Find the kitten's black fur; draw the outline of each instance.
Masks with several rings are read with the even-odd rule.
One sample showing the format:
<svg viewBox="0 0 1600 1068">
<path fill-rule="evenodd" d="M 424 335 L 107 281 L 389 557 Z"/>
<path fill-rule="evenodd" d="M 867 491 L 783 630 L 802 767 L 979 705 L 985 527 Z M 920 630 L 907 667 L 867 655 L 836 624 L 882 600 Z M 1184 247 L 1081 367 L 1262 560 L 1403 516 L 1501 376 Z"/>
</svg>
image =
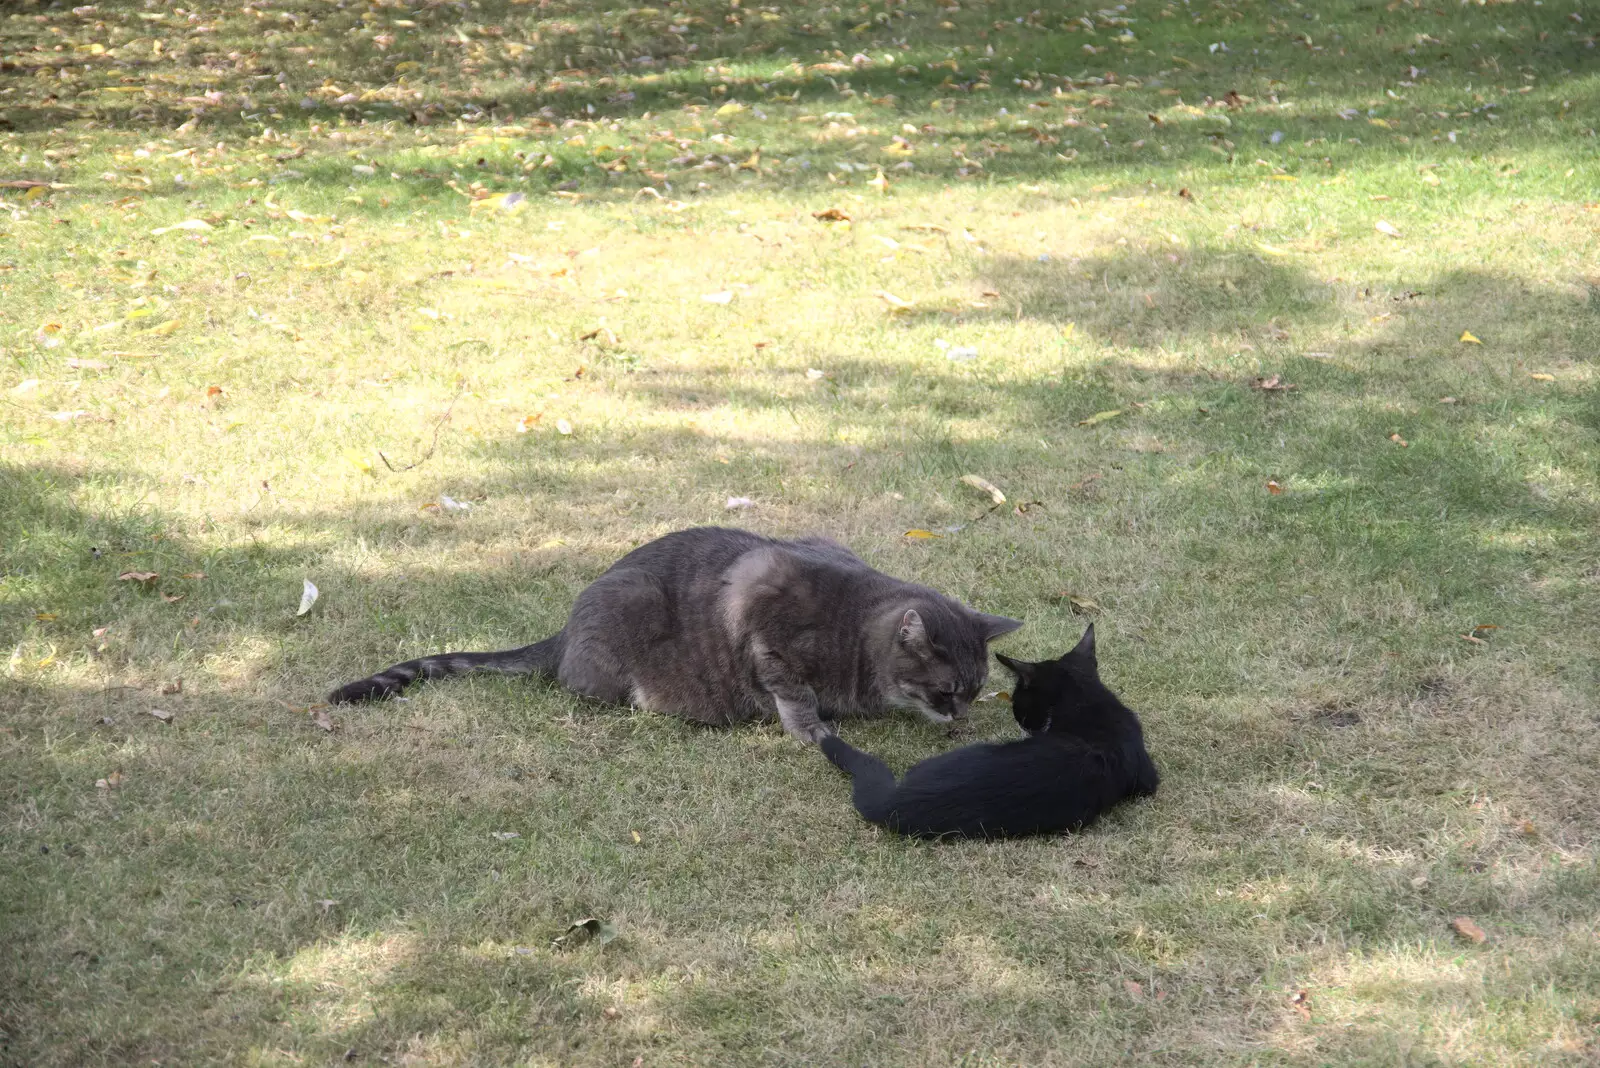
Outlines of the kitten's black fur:
<svg viewBox="0 0 1600 1068">
<path fill-rule="evenodd" d="M 884 762 L 833 736 L 822 739 L 821 748 L 830 761 L 853 776 L 854 807 L 867 820 L 903 834 L 922 837 L 944 836 L 1007 837 L 1051 833 L 1081 828 L 1127 797 L 1154 794 L 1160 777 L 1146 750 L 1139 719 L 1099 680 L 1092 623 L 1077 646 L 1057 660 L 1034 664 L 996 656 L 1018 678 L 1011 704 L 1016 721 L 1031 737 L 1011 743 L 969 745 L 915 764 L 898 784 Z"/>
<path fill-rule="evenodd" d="M 418 678 L 439 678 L 473 671 L 551 676 L 576 693 L 720 725 L 777 715 L 791 735 L 814 742 L 831 730 L 824 721 L 842 715 L 874 715 L 893 707 L 915 708 L 939 723 L 962 717 L 988 675 L 988 641 L 1022 626 L 1019 621 L 977 612 L 928 588 L 885 576 L 833 541 L 812 537 L 788 542 L 730 528 L 697 528 L 669 534 L 632 550 L 580 593 L 561 632 L 523 648 L 484 653 L 448 653 L 407 661 L 333 691 L 330 702 L 352 702 L 393 695 Z"/>
</svg>

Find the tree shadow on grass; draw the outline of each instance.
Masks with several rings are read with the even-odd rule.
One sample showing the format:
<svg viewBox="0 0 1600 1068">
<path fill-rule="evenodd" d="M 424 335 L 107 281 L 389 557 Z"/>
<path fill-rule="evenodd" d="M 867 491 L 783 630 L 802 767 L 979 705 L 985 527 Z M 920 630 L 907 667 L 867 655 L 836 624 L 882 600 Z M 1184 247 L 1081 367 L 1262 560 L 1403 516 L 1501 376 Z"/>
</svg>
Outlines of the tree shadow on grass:
<svg viewBox="0 0 1600 1068">
<path fill-rule="evenodd" d="M 1415 142 L 1448 120 L 1507 150 L 1571 149 L 1575 124 L 1549 120 L 1556 100 L 1577 116 L 1594 110 L 1594 86 L 1574 78 L 1593 43 L 1552 9 L 1522 12 L 1528 22 L 1507 30 L 1494 13 L 1467 7 L 1438 16 L 1352 4 L 1291 17 L 1264 2 L 1223 15 L 1170 18 L 1139 17 L 1139 46 L 1106 45 L 1122 28 L 1109 11 L 1097 12 L 1099 57 L 1077 18 L 1056 19 L 1020 3 L 956 13 L 929 4 L 901 5 L 843 32 L 825 12 L 779 8 L 771 24 L 697 1 L 645 17 L 587 2 L 560 5 L 483 4 L 469 15 L 427 7 L 381 48 L 382 28 L 351 10 L 287 12 L 262 35 L 266 16 L 256 12 L 159 60 L 125 46 L 112 53 L 35 49 L 18 19 L 14 63 L 28 92 L 5 100 L 10 128 L 32 134 L 85 119 L 114 129 L 164 131 L 192 119 L 231 139 L 269 126 L 290 137 L 320 127 L 516 119 L 537 128 L 455 159 L 415 160 L 402 168 L 440 190 L 467 172 L 489 182 L 523 181 L 523 189 L 659 185 L 665 169 L 691 189 L 705 174 L 668 163 L 685 152 L 667 136 L 646 145 L 567 145 L 573 133 L 551 125 L 578 120 L 601 142 L 604 123 L 692 109 L 687 116 L 735 134 L 740 147 L 701 145 L 695 160 L 725 173 L 761 145 L 769 161 L 806 156 L 811 167 L 765 167 L 760 180 L 773 186 L 822 189 L 840 166 L 895 165 L 875 149 L 902 121 L 935 119 L 937 150 L 919 133 L 912 180 L 990 179 L 1007 182 L 1187 170 L 1227 180 L 1233 160 L 1261 156 L 1291 172 L 1413 156 Z M 287 151 L 295 175 L 265 167 L 272 180 L 341 193 L 350 180 L 349 161 Z M 106 22 L 129 34 L 159 29 L 129 0 L 65 19 L 72 34 L 103 35 Z M 837 128 L 886 126 L 870 140 L 843 136 L 821 142 L 793 110 L 838 114 Z M 1513 70 L 1534 75 L 1538 98 L 1502 91 L 1488 104 L 1474 85 Z M 1410 131 L 1385 133 L 1360 121 L 1376 107 Z M 1392 74 L 1409 96 L 1373 101 L 1372 85 Z M 1207 107 L 1208 119 L 1175 112 L 1166 91 Z M 113 192 L 98 175 L 72 175 L 83 192 Z M 521 156 L 535 145 L 552 163 L 528 171 Z M 190 173 L 187 196 L 223 179 Z M 1303 91 L 1311 100 L 1280 108 L 1276 95 Z M 1312 28 L 1331 43 L 1300 45 L 1299 34 Z M 1252 102 L 1223 106 L 1229 92 L 1246 92 Z M 1225 53 L 1209 35 L 1223 32 L 1233 43 Z M 728 101 L 742 101 L 740 112 L 718 113 Z"/>
</svg>

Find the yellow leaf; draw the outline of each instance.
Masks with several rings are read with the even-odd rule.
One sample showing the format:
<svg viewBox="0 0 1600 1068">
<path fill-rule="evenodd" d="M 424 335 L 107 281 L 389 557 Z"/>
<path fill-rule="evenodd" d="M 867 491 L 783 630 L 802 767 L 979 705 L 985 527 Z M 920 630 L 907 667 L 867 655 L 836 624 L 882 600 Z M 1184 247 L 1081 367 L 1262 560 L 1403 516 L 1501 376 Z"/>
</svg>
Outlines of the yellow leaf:
<svg viewBox="0 0 1600 1068">
<path fill-rule="evenodd" d="M 175 319 L 164 322 L 141 332 L 147 335 L 167 336 L 173 333 L 180 326 L 180 320 Z"/>
<path fill-rule="evenodd" d="M 1383 220 L 1379 220 L 1375 225 L 1375 229 L 1379 232 L 1389 236 L 1397 238 L 1401 236 L 1401 231 L 1392 224 Z"/>
<path fill-rule="evenodd" d="M 50 622 L 55 621 L 58 617 L 55 613 L 43 612 L 39 612 L 35 614 L 35 619 L 40 622 Z"/>
<path fill-rule="evenodd" d="M 345 451 L 343 455 L 347 462 L 365 474 L 374 474 L 374 465 L 360 452 L 354 449 Z"/>
<path fill-rule="evenodd" d="M 745 110 L 744 106 L 735 101 L 730 101 L 717 109 L 715 113 L 717 117 L 725 117 L 737 114 Z"/>
<path fill-rule="evenodd" d="M 1530 378 L 1537 381 L 1547 382 L 1551 382 L 1555 381 L 1555 376 L 1545 373 L 1534 372 L 1529 374 Z"/>
<path fill-rule="evenodd" d="M 1110 420 L 1118 416 L 1123 413 L 1124 409 L 1113 409 L 1099 412 L 1083 420 L 1078 421 L 1075 425 L 1082 426 L 1093 426 Z"/>
<path fill-rule="evenodd" d="M 915 305 L 885 290 L 878 290 L 877 295 L 890 306 L 890 308 L 896 311 L 901 311 L 911 309 Z"/>
<path fill-rule="evenodd" d="M 1369 124 L 1380 128 L 1391 129 L 1392 125 L 1388 120 L 1380 118 L 1370 118 Z"/>
<path fill-rule="evenodd" d="M 943 535 L 922 529 L 913 529 L 905 532 L 904 537 L 917 540 L 934 539 L 942 538 Z"/>
<path fill-rule="evenodd" d="M 1460 338 L 1460 343 L 1468 344 L 1481 345 L 1481 340 L 1475 336 L 1469 331 L 1463 331 Z"/>
</svg>

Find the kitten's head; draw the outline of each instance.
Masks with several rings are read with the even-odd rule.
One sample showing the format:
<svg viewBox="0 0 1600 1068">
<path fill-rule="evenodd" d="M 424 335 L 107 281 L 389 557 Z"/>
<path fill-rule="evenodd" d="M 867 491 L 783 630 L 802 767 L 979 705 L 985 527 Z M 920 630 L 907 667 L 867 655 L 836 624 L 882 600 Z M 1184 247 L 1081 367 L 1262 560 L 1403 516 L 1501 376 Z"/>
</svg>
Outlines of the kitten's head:
<svg viewBox="0 0 1600 1068">
<path fill-rule="evenodd" d="M 930 720 L 942 723 L 964 718 L 988 674 L 988 642 L 1021 627 L 1021 621 L 977 612 L 957 604 L 932 601 L 904 610 L 896 619 L 888 675 L 891 702 L 917 709 Z"/>
<path fill-rule="evenodd" d="M 1017 680 L 1011 702 L 1014 717 L 1023 730 L 1031 735 L 1047 733 L 1053 725 L 1064 726 L 1078 711 L 1099 706 L 1093 699 L 1106 692 L 1098 677 L 1094 629 L 1092 622 L 1076 646 L 1058 659 L 1031 663 L 996 654 L 998 661 L 1014 674 Z"/>
</svg>

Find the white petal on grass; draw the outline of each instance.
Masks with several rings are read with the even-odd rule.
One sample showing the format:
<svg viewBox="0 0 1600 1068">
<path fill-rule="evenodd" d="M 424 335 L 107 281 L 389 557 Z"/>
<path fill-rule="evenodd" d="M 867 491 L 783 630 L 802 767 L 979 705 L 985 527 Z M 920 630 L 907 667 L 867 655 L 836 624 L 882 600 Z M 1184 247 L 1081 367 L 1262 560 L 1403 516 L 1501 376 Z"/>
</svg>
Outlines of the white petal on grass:
<svg viewBox="0 0 1600 1068">
<path fill-rule="evenodd" d="M 702 295 L 701 299 L 709 303 L 724 305 L 730 304 L 735 294 L 730 290 L 721 291 Z"/>
<path fill-rule="evenodd" d="M 751 498 L 745 497 L 730 497 L 726 499 L 725 510 L 742 510 L 751 508 L 755 506 L 755 502 Z"/>
<path fill-rule="evenodd" d="M 296 613 L 297 616 L 304 616 L 310 611 L 320 595 L 317 586 L 308 579 L 304 579 L 303 592 L 299 607 Z"/>
</svg>

